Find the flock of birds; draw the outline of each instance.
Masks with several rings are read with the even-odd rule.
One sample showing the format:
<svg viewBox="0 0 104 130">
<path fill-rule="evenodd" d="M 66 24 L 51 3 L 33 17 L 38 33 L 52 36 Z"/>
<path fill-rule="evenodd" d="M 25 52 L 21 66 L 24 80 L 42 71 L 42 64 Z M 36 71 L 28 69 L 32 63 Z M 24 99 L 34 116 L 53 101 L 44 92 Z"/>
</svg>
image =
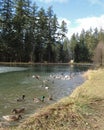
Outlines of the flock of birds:
<svg viewBox="0 0 104 130">
<path fill-rule="evenodd" d="M 24 113 L 26 109 L 24 107 L 22 108 L 16 108 L 12 109 L 11 113 L 13 114 L 9 115 L 2 116 L 4 120 L 5 119 L 7 121 L 11 121 L 9 122 L 14 121 L 16 121 L 22 119 L 22 113 Z M 40 98 L 34 97 L 33 100 L 35 103 L 42 102 L 44 102 L 45 98 L 45 96 L 43 96 Z M 17 98 L 16 100 L 17 102 L 21 102 L 25 101 L 25 95 L 21 95 L 23 96 L 21 98 Z M 49 99 L 49 100 L 53 100 L 51 96 Z"/>
<path fill-rule="evenodd" d="M 70 74 L 71 75 L 62 73 L 60 74 L 54 74 L 49 76 L 51 77 L 49 78 L 54 79 L 67 80 L 69 80 L 73 78 L 73 76 L 74 75 Z"/>
<path fill-rule="evenodd" d="M 22 119 L 22 115 L 21 114 L 25 112 L 25 108 L 19 108 L 21 109 L 17 108 L 19 109 L 14 108 L 12 111 L 12 115 L 7 115 L 3 116 L 3 120 L 4 119 L 8 121 L 16 121 L 20 119 Z M 74 77 L 71 75 L 66 74 L 68 75 L 66 75 L 63 73 L 59 74 L 56 74 L 50 75 L 48 80 L 44 80 L 42 81 L 42 85 L 46 84 L 45 83 L 51 79 L 52 83 L 54 83 L 54 79 L 69 80 Z M 44 102 L 45 98 L 45 96 L 43 96 L 40 98 L 34 97 L 33 100 L 35 103 L 40 102 Z M 25 95 L 22 95 L 22 97 L 17 99 L 17 102 L 20 102 L 25 101 Z M 36 79 L 41 81 L 40 76 L 38 75 L 33 75 L 32 78 L 36 78 Z M 51 96 L 50 94 L 48 100 L 53 100 L 52 94 Z M 49 89 L 49 87 L 47 86 L 45 86 L 45 89 Z"/>
<path fill-rule="evenodd" d="M 13 114 L 11 115 L 7 115 L 3 116 L 3 120 L 4 119 L 7 121 L 16 121 L 20 119 L 22 119 L 21 113 L 24 113 L 25 109 L 26 108 L 15 108 L 13 109 L 12 109 L 11 113 Z M 25 100 L 25 95 L 22 95 L 22 97 L 17 99 L 17 102 L 21 102 Z"/>
<path fill-rule="evenodd" d="M 10 122 L 13 121 L 17 121 L 21 119 L 22 119 L 22 113 L 26 112 L 25 111 L 25 108 L 16 108 L 12 109 L 11 113 L 13 114 L 9 115 L 2 116 L 4 120 L 5 118 L 5 120 Z M 40 97 L 42 98 L 34 97 L 33 100 L 35 103 L 41 102 L 44 102 L 45 98 L 44 94 L 43 96 Z M 17 102 L 21 102 L 25 101 L 25 95 L 21 95 L 23 96 L 21 98 L 17 98 L 16 100 Z M 53 100 L 52 95 L 50 95 L 48 99 L 49 100 Z"/>
</svg>

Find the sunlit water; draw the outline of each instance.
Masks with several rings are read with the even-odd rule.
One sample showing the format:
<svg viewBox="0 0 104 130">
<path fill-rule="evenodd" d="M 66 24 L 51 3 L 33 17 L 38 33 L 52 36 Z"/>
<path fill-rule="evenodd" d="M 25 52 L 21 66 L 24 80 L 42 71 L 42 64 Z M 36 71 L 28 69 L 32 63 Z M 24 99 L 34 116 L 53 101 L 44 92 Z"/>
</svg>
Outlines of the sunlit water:
<svg viewBox="0 0 104 130">
<path fill-rule="evenodd" d="M 23 116 L 23 118 L 20 122 L 24 121 L 28 116 L 36 111 L 36 110 L 41 108 L 45 106 L 53 103 L 66 96 L 70 95 L 73 90 L 78 86 L 84 82 L 84 80 L 81 75 L 81 74 L 89 68 L 89 66 L 78 66 L 60 65 L 37 65 L 33 66 L 11 67 L 4 66 L 0 66 L 0 118 L 2 123 L 4 121 L 2 117 L 3 115 L 7 115 L 12 114 L 11 111 L 14 108 L 20 108 L 25 107 L 26 111 L 25 112 L 22 116 Z M 60 75 L 64 77 L 66 75 L 70 75 L 71 77 L 71 79 L 65 79 L 51 78 L 51 75 L 56 76 L 56 75 Z M 40 98 L 44 95 L 45 97 L 45 101 L 43 102 L 35 103 L 33 100 L 34 97 L 38 97 Z M 17 102 L 17 98 L 21 98 L 22 94 L 26 95 L 25 101 L 19 102 Z M 49 95 L 52 95 L 53 99 L 53 101 L 49 101 L 48 98 Z M 34 75 L 39 75 L 40 77 L 40 79 L 33 78 Z M 13 123 L 12 124 L 13 125 L 17 124 L 17 122 Z M 50 89 L 45 89 L 45 87 L 47 87 Z M 43 81 L 45 81 L 44 85 L 43 82 Z M 11 125 L 11 123 L 9 124 L 10 125 Z"/>
</svg>

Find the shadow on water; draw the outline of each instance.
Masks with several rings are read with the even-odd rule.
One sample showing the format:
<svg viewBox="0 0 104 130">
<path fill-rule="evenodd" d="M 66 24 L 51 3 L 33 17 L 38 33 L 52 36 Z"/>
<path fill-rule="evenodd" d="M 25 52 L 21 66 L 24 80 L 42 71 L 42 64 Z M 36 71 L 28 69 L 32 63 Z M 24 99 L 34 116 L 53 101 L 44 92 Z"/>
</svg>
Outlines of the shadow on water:
<svg viewBox="0 0 104 130">
<path fill-rule="evenodd" d="M 73 90 L 78 86 L 84 82 L 84 80 L 81 75 L 81 74 L 89 68 L 89 66 L 79 66 L 59 65 L 36 65 L 34 66 L 29 66 L 21 67 L 15 66 L 17 67 L 1 66 L 0 69 L 0 121 L 2 122 L 5 120 L 1 117 L 4 115 L 10 115 L 12 114 L 11 111 L 13 108 L 25 108 L 25 112 L 26 113 L 22 114 L 23 118 L 20 122 L 11 123 L 8 125 L 16 125 L 22 121 L 24 121 L 29 115 L 33 114 L 36 110 L 53 103 L 66 96 L 70 95 Z M 45 96 L 45 98 L 44 102 L 37 102 L 37 103 L 33 101 L 33 98 L 36 97 L 40 99 L 43 97 L 41 96 Z M 25 95 L 26 96 L 24 101 L 18 102 L 17 99 L 22 97 L 22 95 Z M 51 95 L 54 100 L 48 100 L 50 95 Z M 35 75 L 40 76 L 38 80 L 35 76 L 37 76 Z"/>
</svg>

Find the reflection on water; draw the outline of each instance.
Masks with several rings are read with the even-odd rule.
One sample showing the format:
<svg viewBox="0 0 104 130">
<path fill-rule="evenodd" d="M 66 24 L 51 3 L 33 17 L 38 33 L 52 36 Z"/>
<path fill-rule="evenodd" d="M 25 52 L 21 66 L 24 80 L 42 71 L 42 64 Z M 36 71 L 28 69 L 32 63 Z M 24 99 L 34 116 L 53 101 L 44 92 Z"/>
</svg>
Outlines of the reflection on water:
<svg viewBox="0 0 104 130">
<path fill-rule="evenodd" d="M 26 117 L 33 113 L 38 109 L 42 108 L 42 107 L 57 101 L 59 99 L 69 95 L 73 90 L 77 86 L 83 83 L 84 81 L 80 74 L 89 68 L 89 66 L 74 66 L 70 67 L 69 65 L 46 65 L 48 66 L 42 65 L 34 65 L 36 66 L 14 67 L 9 67 L 1 66 L 0 69 L 0 117 L 1 121 L 3 121 L 2 116 L 12 114 L 11 111 L 14 108 L 23 108 L 23 106 L 26 110 L 24 114 L 23 113 L 23 118 L 21 121 L 25 120 Z M 60 76 L 60 74 L 62 77 L 67 75 L 72 76 L 71 78 L 66 80 L 65 78 L 64 80 L 60 77 L 59 78 L 53 77 L 52 79 L 51 75 L 57 76 L 56 75 Z M 36 103 L 33 100 L 34 97 L 41 99 L 42 96 L 45 96 L 45 101 Z M 25 95 L 26 96 L 24 101 L 18 102 L 17 103 L 17 98 L 21 98 L 23 96 L 21 95 Z M 49 102 L 48 97 L 51 95 L 54 100 L 52 101 L 50 100 Z M 33 76 L 38 75 L 40 76 L 39 79 L 38 79 Z"/>
<path fill-rule="evenodd" d="M 22 71 L 26 69 L 27 68 L 19 67 L 8 67 L 0 66 L 0 73 L 2 73 L 14 71 Z"/>
</svg>

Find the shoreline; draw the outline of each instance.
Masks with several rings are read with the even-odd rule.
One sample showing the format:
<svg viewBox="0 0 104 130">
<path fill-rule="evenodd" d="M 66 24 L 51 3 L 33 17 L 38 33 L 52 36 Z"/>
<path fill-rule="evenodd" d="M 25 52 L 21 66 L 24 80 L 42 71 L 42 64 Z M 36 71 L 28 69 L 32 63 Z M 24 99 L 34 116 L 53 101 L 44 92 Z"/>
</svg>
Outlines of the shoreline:
<svg viewBox="0 0 104 130">
<path fill-rule="evenodd" d="M 37 110 L 37 112 L 33 114 L 24 122 L 17 127 L 11 128 L 6 130 L 30 130 L 32 129 L 45 130 L 46 128 L 50 130 L 54 129 L 55 130 L 59 130 L 57 129 L 64 130 L 62 129 L 69 130 L 83 130 L 81 129 L 90 130 L 103 130 L 104 126 L 103 119 L 104 121 L 104 86 L 103 88 L 104 82 L 104 69 L 98 69 L 94 70 L 89 70 L 86 72 L 85 72 L 83 76 L 87 79 L 86 80 L 82 85 L 78 86 L 77 87 L 72 93 L 71 95 L 61 99 L 57 102 L 46 107 L 41 109 L 42 110 Z"/>
<path fill-rule="evenodd" d="M 0 65 L 91 65 L 92 67 L 93 63 L 69 63 L 71 62 L 67 63 L 37 63 L 33 62 L 35 63 L 31 62 L 0 62 Z"/>
<path fill-rule="evenodd" d="M 89 70 L 83 75 L 86 77 L 86 81 L 81 85 L 76 88 L 72 93 L 71 95 L 62 99 L 56 103 L 51 105 L 46 108 L 43 108 L 42 110 L 35 114 L 22 124 L 18 127 L 24 130 L 30 130 L 25 128 L 28 127 L 29 129 L 31 124 L 31 128 L 37 128 L 40 130 L 42 130 L 42 128 L 48 128 L 50 129 L 51 127 L 56 130 L 59 128 L 60 128 L 60 130 L 64 129 L 66 130 L 70 130 L 74 129 L 79 130 L 83 129 L 88 130 L 102 130 L 102 128 L 104 128 L 103 120 L 104 118 L 104 111 L 102 114 L 102 110 L 104 110 L 104 108 L 102 104 L 104 103 L 104 91 L 101 95 L 99 92 L 103 90 L 102 86 L 98 87 L 99 80 L 103 81 L 103 84 L 104 86 L 103 76 L 100 80 L 99 75 L 104 75 L 103 72 L 104 71 L 103 69 L 97 70 Z M 69 121 L 74 121 L 73 124 L 66 124 L 66 122 L 71 122 Z M 96 83 L 95 85 L 91 87 L 92 83 L 92 82 Z M 59 122 L 59 120 L 63 125 L 61 126 Z M 54 124 L 52 127 L 51 124 Z M 95 120 L 96 118 L 96 122 L 95 124 Z M 62 120 L 60 119 L 61 117 L 62 119 Z M 41 124 L 39 123 L 40 121 L 41 123 Z M 98 113 L 99 110 L 99 115 Z M 39 122 L 36 121 L 38 120 Z M 98 89 L 99 87 L 99 91 Z M 99 116 L 100 114 L 100 118 Z M 47 119 L 48 117 L 48 121 Z M 100 123 L 99 121 L 100 119 Z M 64 125 L 63 123 L 64 122 Z"/>
</svg>

